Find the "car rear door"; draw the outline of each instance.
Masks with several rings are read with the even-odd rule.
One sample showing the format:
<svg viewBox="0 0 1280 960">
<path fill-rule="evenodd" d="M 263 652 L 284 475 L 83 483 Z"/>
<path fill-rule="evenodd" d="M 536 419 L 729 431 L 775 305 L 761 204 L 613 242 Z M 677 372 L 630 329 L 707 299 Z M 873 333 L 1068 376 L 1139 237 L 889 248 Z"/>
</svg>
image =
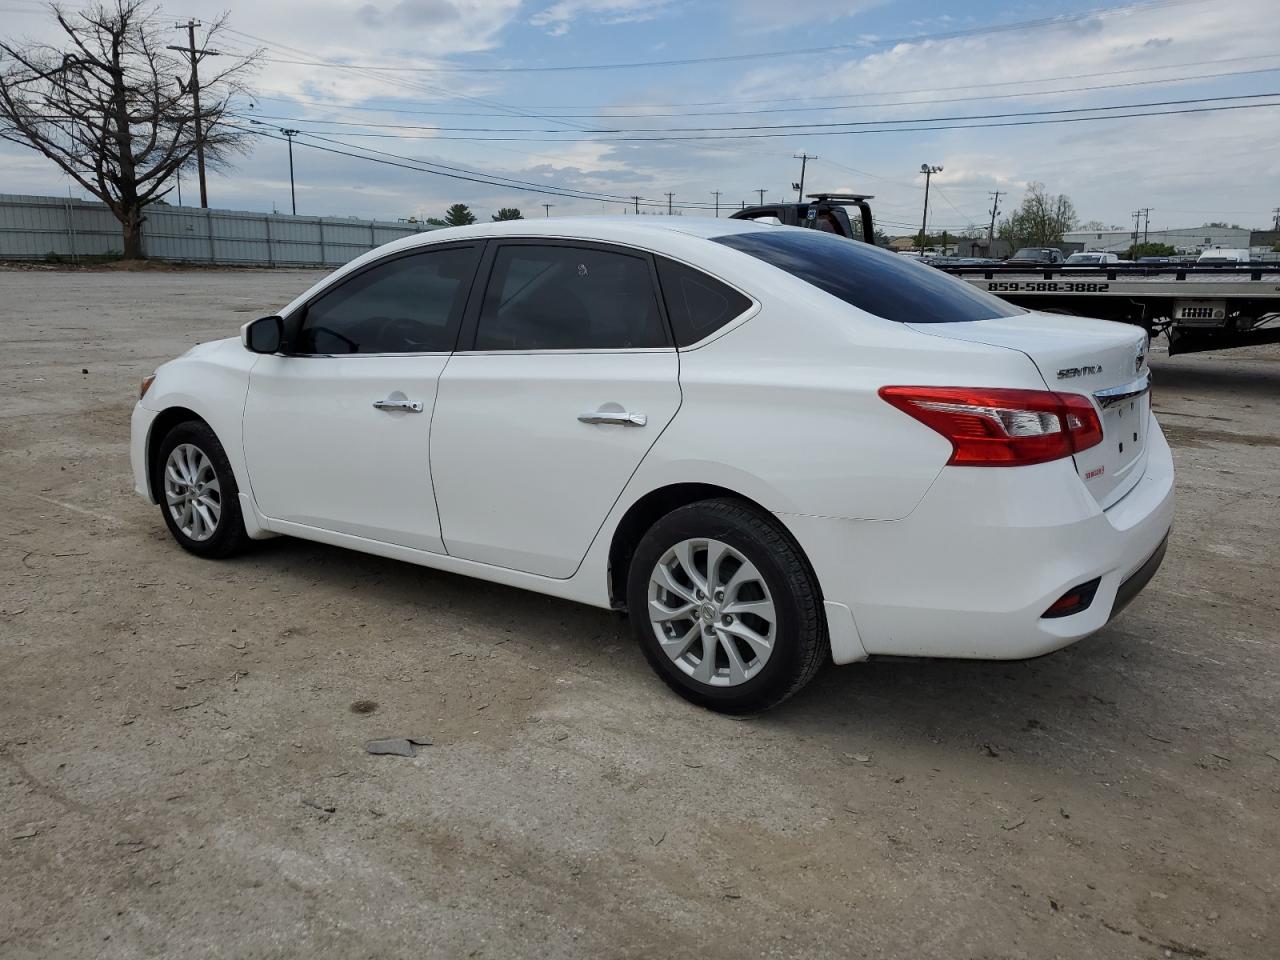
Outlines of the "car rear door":
<svg viewBox="0 0 1280 960">
<path fill-rule="evenodd" d="M 482 247 L 463 244 L 433 248 L 381 260 L 325 290 L 286 322 L 286 352 L 261 358 L 252 370 L 244 415 L 244 450 L 252 491 L 259 509 L 272 519 L 432 552 L 443 552 L 429 466 L 430 427 L 439 377 L 455 344 Z"/>
<path fill-rule="evenodd" d="M 432 473 L 445 546 L 450 555 L 554 578 L 571 577 L 626 483 L 679 407 L 678 359 L 660 308 L 651 256 L 638 250 L 601 244 L 542 240 L 493 243 L 480 270 L 487 281 L 483 296 L 473 298 L 459 349 L 441 376 L 431 439 Z"/>
</svg>

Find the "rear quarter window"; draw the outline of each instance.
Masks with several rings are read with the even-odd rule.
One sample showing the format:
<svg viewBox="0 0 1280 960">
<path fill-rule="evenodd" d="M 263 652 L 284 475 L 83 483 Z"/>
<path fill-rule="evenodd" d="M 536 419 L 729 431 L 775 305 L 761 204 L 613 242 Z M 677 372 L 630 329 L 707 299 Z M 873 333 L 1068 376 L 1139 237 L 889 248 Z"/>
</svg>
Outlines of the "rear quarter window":
<svg viewBox="0 0 1280 960">
<path fill-rule="evenodd" d="M 656 262 L 663 295 L 677 346 L 686 347 L 701 341 L 739 316 L 751 307 L 752 301 L 727 285 L 695 269 L 658 256 Z"/>
<path fill-rule="evenodd" d="M 1018 315 L 1028 312 L 939 270 L 867 244 L 813 230 L 796 228 L 733 234 L 712 238 L 715 242 L 750 255 L 803 280 L 853 306 L 890 321 L 906 323 L 935 323 L 979 320 Z"/>
</svg>

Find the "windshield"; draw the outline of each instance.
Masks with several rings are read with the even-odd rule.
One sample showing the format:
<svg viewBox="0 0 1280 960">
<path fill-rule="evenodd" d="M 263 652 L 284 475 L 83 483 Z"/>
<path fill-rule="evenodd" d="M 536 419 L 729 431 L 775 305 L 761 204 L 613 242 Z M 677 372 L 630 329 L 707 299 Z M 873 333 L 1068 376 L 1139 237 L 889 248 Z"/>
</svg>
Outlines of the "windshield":
<svg viewBox="0 0 1280 960">
<path fill-rule="evenodd" d="M 1027 259 L 1036 260 L 1045 259 L 1051 256 L 1050 251 L 1040 248 L 1021 248 L 1015 253 L 1011 259 Z"/>
<path fill-rule="evenodd" d="M 874 246 L 809 229 L 784 229 L 775 231 L 755 231 L 715 237 L 713 241 L 752 256 L 805 281 L 859 309 L 891 321 L 917 323 L 972 321 L 1023 314 L 1024 310 L 937 269 Z"/>
<path fill-rule="evenodd" d="M 1073 254 L 1065 261 L 1069 264 L 1086 263 L 1099 263 L 1103 260 L 1101 256 L 1093 254 Z"/>
</svg>

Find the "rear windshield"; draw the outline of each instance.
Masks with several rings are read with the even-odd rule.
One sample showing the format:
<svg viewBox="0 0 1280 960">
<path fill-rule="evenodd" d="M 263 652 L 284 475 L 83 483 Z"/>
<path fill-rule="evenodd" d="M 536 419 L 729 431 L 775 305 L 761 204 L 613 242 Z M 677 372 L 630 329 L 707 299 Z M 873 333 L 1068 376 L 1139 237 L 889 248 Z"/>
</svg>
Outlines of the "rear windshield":
<svg viewBox="0 0 1280 960">
<path fill-rule="evenodd" d="M 862 310 L 891 321 L 917 323 L 972 321 L 1023 314 L 1024 310 L 936 269 L 868 244 L 809 229 L 782 229 L 739 233 L 712 238 L 716 242 L 752 256 L 793 275 Z"/>
</svg>

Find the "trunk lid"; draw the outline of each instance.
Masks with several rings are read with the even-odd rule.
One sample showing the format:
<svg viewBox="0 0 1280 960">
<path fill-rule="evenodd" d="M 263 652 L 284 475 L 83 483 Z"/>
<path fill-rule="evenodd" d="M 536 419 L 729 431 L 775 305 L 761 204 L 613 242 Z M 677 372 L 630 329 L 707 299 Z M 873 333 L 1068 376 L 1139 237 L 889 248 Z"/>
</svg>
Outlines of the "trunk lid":
<svg viewBox="0 0 1280 960">
<path fill-rule="evenodd" d="M 1146 463 L 1146 436 L 1151 414 L 1146 358 L 1148 337 L 1141 328 L 1126 324 L 1062 315 L 1031 312 L 1010 317 L 968 322 L 911 324 L 912 329 L 924 334 L 1008 348 L 1024 353 L 1036 366 L 1049 389 L 1058 392 L 1088 395 L 1098 409 L 1103 428 L 1102 442 L 1074 456 L 1077 470 L 1097 502 L 1105 509 L 1125 495 L 1142 476 Z"/>
</svg>

